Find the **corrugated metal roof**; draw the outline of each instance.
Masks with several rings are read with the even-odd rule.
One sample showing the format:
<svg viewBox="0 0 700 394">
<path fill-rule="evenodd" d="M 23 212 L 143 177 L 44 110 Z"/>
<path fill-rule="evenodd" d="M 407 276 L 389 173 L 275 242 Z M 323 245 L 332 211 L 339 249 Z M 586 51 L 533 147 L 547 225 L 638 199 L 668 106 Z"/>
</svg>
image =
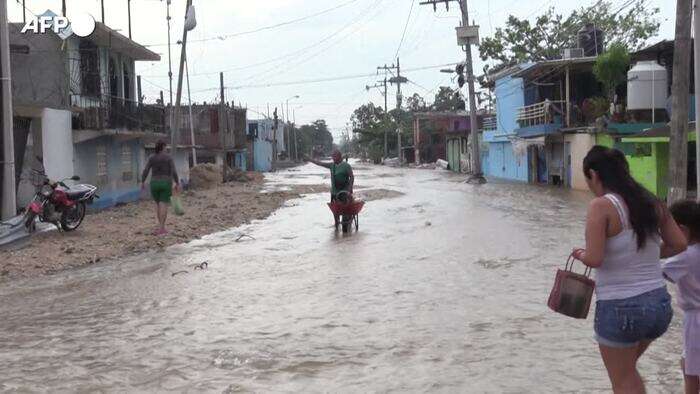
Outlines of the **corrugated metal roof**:
<svg viewBox="0 0 700 394">
<path fill-rule="evenodd" d="M 586 57 L 566 59 L 558 59 L 542 61 L 538 62 L 527 68 L 515 73 L 510 76 L 515 77 L 521 77 L 529 75 L 535 73 L 539 71 L 543 71 L 548 69 L 552 69 L 569 65 L 591 65 L 595 63 L 597 57 L 593 56 L 591 57 Z"/>
</svg>

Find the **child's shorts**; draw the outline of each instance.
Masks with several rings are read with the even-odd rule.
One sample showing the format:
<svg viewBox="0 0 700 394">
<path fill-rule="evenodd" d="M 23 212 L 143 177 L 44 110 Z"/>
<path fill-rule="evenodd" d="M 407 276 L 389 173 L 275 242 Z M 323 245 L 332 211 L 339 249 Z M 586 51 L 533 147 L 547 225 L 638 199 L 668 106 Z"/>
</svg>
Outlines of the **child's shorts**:
<svg viewBox="0 0 700 394">
<path fill-rule="evenodd" d="M 700 310 L 696 310 L 694 311 L 685 311 L 684 316 L 684 347 L 685 369 L 685 375 L 700 376 Z"/>
</svg>

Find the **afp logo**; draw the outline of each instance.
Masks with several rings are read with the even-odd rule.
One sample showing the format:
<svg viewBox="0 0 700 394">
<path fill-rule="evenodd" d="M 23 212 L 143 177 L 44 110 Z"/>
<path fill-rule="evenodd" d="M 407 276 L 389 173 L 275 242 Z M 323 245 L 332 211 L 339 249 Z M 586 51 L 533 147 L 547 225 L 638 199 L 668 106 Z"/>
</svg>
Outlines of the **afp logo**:
<svg viewBox="0 0 700 394">
<path fill-rule="evenodd" d="M 48 9 L 44 14 L 40 15 L 28 20 L 22 29 L 21 33 L 45 34 L 47 31 L 51 31 L 65 39 L 69 37 L 73 34 L 80 37 L 86 37 L 90 35 L 95 31 L 96 24 L 93 16 L 87 13 L 79 13 L 72 16 L 70 20 L 66 17 L 57 15 Z"/>
</svg>

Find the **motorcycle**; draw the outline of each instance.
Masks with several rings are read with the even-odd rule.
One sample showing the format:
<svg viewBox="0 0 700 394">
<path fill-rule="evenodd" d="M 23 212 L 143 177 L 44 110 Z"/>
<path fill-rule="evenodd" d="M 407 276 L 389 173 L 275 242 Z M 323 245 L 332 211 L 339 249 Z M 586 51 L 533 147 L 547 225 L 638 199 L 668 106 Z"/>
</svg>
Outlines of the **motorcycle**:
<svg viewBox="0 0 700 394">
<path fill-rule="evenodd" d="M 30 234 L 36 230 L 36 218 L 41 222 L 52 223 L 59 229 L 67 232 L 76 230 L 81 224 L 86 213 L 86 205 L 92 203 L 97 196 L 97 187 L 89 184 L 81 184 L 69 186 L 64 182 L 68 180 L 79 181 L 81 177 L 74 176 L 58 181 L 51 181 L 47 176 L 43 168 L 39 170 L 32 170 L 33 174 L 40 180 L 34 183 L 38 190 L 26 209 L 24 216 L 24 226 Z"/>
</svg>

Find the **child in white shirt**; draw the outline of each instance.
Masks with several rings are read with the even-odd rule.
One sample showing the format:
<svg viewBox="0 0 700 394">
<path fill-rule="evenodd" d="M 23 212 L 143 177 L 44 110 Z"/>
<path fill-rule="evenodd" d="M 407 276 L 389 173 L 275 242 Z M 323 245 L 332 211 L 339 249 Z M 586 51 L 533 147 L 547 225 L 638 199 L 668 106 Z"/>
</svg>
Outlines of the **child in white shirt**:
<svg viewBox="0 0 700 394">
<path fill-rule="evenodd" d="M 700 256 L 700 205 L 693 201 L 682 201 L 671 206 L 670 211 L 688 240 L 688 249 L 684 252 L 665 261 L 663 268 L 665 277 L 677 285 L 679 296 L 679 306 L 684 312 L 684 351 L 681 363 L 685 379 L 685 393 L 700 394 Z"/>
</svg>

